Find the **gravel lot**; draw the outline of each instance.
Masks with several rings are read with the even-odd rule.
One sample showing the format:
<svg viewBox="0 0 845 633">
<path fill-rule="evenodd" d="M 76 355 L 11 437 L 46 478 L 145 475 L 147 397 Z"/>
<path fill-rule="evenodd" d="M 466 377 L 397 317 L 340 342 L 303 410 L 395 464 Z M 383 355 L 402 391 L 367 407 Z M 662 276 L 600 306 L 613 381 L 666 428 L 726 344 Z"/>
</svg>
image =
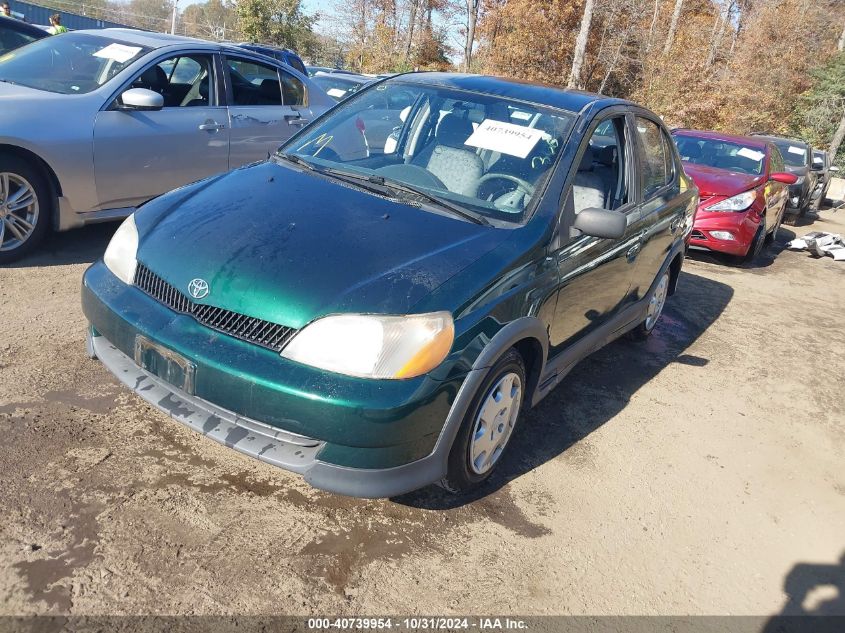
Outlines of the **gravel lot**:
<svg viewBox="0 0 845 633">
<path fill-rule="evenodd" d="M 355 500 L 312 490 L 297 477 L 240 455 L 178 425 L 119 386 L 99 363 L 85 358 L 78 284 L 85 266 L 101 254 L 115 226 L 95 226 L 53 237 L 43 253 L 0 272 L 0 491 L 0 614 L 269 613 L 328 614 L 769 614 L 821 609 L 845 614 L 845 589 L 830 586 L 845 579 L 845 264 L 781 249 L 794 234 L 819 229 L 845 233 L 845 211 L 824 211 L 812 226 L 782 228 L 778 241 L 753 268 L 733 267 L 705 254 L 692 256 L 655 336 L 646 343 L 619 341 L 580 364 L 556 391 L 526 417 L 500 477 L 474 498 L 452 498 L 435 489 L 384 501 Z"/>
</svg>

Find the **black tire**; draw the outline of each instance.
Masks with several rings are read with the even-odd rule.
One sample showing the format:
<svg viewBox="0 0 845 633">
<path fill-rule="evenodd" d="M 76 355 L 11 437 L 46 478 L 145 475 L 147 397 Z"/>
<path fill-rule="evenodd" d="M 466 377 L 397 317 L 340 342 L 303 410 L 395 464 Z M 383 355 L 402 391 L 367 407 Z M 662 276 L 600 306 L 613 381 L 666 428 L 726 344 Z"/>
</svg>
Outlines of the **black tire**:
<svg viewBox="0 0 845 633">
<path fill-rule="evenodd" d="M 765 228 L 764 224 L 761 224 L 756 233 L 754 238 L 749 246 L 748 252 L 744 256 L 739 259 L 743 263 L 750 263 L 755 260 L 762 250 L 765 240 Z"/>
<path fill-rule="evenodd" d="M 655 298 L 661 291 L 661 284 L 665 282 L 665 295 L 662 300 L 663 304 L 660 306 L 658 316 L 654 319 L 650 319 L 649 314 L 635 329 L 628 331 L 628 337 L 634 340 L 639 341 L 647 339 L 653 332 L 658 322 L 668 296 L 668 289 L 671 282 L 671 276 L 668 270 L 661 275 L 662 280 L 657 283 L 649 296 L 649 306 Z"/>
<path fill-rule="evenodd" d="M 490 477 L 500 463 L 509 446 L 518 426 L 526 396 L 526 378 L 524 361 L 521 356 L 515 349 L 511 348 L 502 356 L 490 370 L 476 393 L 454 440 L 448 459 L 447 475 L 439 483 L 446 490 L 455 494 L 466 492 L 480 485 Z M 521 384 L 521 395 L 515 419 L 511 425 L 511 429 L 498 457 L 487 471 L 480 474 L 474 470 L 470 460 L 471 437 L 484 404 L 500 381 L 510 374 L 516 374 Z"/>
<path fill-rule="evenodd" d="M 24 257 L 35 249 L 44 238 L 48 230 L 53 212 L 54 202 L 50 187 L 43 170 L 26 160 L 12 155 L 0 154 L 0 173 L 7 173 L 18 176 L 30 184 L 37 200 L 38 214 L 32 231 L 25 240 L 18 245 L 8 250 L 0 250 L 0 264 L 10 263 Z M 12 233 L 4 233 L 4 242 L 0 242 L 0 248 L 9 241 L 8 236 Z"/>
<path fill-rule="evenodd" d="M 765 237 L 765 243 L 770 244 L 774 242 L 783 220 L 784 215 L 783 212 L 771 232 L 767 233 Z"/>
</svg>

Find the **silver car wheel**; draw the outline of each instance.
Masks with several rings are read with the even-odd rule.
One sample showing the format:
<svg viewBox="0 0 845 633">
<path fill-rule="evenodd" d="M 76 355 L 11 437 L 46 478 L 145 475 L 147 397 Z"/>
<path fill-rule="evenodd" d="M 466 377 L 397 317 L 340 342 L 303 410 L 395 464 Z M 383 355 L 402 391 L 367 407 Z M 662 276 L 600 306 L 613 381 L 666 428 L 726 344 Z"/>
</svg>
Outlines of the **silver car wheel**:
<svg viewBox="0 0 845 633">
<path fill-rule="evenodd" d="M 655 325 L 662 313 L 668 293 L 669 281 L 669 273 L 664 273 L 650 299 L 647 312 L 645 323 L 646 330 L 650 331 Z"/>
<path fill-rule="evenodd" d="M 473 427 L 469 448 L 470 467 L 477 474 L 482 475 L 488 472 L 497 462 L 510 438 L 518 417 L 523 397 L 522 381 L 516 373 L 511 372 L 504 375 L 490 390 L 485 397 Z"/>
<path fill-rule="evenodd" d="M 39 212 L 38 199 L 33 186 L 24 178 L 17 174 L 9 172 L 0 172 L 0 251 L 11 251 L 22 245 L 33 233 L 37 224 Z"/>
</svg>

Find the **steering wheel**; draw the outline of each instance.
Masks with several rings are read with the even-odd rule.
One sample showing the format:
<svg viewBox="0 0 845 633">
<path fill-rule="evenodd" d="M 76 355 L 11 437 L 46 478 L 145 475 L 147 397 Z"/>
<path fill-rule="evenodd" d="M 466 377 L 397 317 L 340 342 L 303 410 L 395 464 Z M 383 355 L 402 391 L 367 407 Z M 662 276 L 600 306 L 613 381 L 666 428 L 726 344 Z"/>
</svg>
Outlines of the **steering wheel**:
<svg viewBox="0 0 845 633">
<path fill-rule="evenodd" d="M 487 173 L 478 180 L 477 187 L 477 191 L 486 182 L 491 180 L 502 179 L 515 183 L 517 186 L 517 190 L 522 192 L 529 197 L 533 196 L 535 189 L 534 185 L 523 179 L 509 174 L 499 173 Z"/>
</svg>

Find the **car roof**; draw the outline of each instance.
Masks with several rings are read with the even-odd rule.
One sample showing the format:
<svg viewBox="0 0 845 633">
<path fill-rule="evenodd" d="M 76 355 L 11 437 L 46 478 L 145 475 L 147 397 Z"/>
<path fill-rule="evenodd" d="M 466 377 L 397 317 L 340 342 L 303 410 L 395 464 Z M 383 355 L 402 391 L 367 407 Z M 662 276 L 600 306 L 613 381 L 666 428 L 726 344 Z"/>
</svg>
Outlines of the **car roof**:
<svg viewBox="0 0 845 633">
<path fill-rule="evenodd" d="M 789 137 L 767 134 L 756 134 L 751 135 L 756 138 L 761 138 L 773 142 L 788 142 L 797 145 L 809 146 L 809 143 L 799 139 Z"/>
<path fill-rule="evenodd" d="M 550 85 L 492 76 L 469 74 L 436 72 L 398 74 L 386 81 L 408 81 L 419 84 L 432 85 L 476 92 L 577 112 L 592 104 L 601 104 L 606 106 L 618 104 L 635 105 L 631 102 L 584 91 L 565 89 Z"/>
<path fill-rule="evenodd" d="M 689 129 L 685 128 L 677 128 L 672 130 L 672 133 L 691 137 L 724 141 L 745 144 L 752 147 L 765 148 L 769 140 L 762 137 L 753 137 L 728 134 L 715 131 Z"/>
<path fill-rule="evenodd" d="M 359 84 L 366 84 L 374 81 L 374 78 L 370 77 L 340 73 L 333 73 L 322 71 L 315 72 L 314 78 L 329 78 L 333 80 L 346 81 Z"/>
<path fill-rule="evenodd" d="M 4 28 L 42 37 L 49 35 L 45 30 L 35 25 L 30 24 L 17 19 L 4 16 L 0 16 L 0 28 Z"/>
</svg>

